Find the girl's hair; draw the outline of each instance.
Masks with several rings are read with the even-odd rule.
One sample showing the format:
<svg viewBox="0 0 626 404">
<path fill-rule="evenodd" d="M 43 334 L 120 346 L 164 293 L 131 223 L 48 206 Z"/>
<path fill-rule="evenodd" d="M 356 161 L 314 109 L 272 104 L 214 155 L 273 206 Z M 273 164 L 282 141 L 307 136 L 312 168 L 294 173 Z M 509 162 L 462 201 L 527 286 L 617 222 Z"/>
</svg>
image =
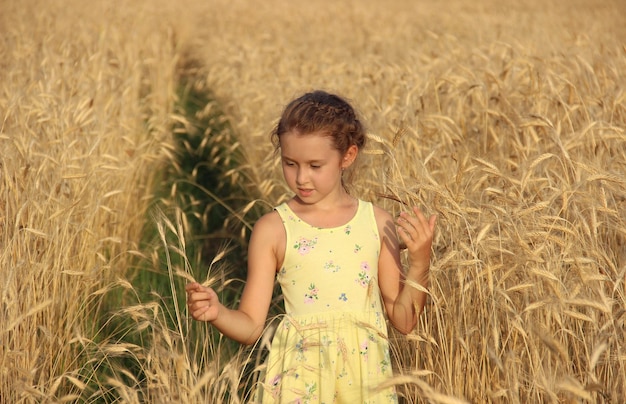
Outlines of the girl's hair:
<svg viewBox="0 0 626 404">
<path fill-rule="evenodd" d="M 280 137 L 287 132 L 295 131 L 300 134 L 309 134 L 317 132 L 321 132 L 332 138 L 336 149 L 343 155 L 351 145 L 356 145 L 360 151 L 365 145 L 366 139 L 365 129 L 352 106 L 345 100 L 337 95 L 318 90 L 303 95 L 290 102 L 286 107 L 278 123 L 272 132 L 272 141 L 275 147 L 279 148 Z"/>
</svg>

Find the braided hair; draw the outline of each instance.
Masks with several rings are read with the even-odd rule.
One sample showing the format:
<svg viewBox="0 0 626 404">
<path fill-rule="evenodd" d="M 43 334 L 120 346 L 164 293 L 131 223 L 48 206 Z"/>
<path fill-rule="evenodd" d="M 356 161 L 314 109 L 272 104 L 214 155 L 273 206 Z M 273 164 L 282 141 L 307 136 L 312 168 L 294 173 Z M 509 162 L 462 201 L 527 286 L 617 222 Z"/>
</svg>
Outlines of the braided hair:
<svg viewBox="0 0 626 404">
<path fill-rule="evenodd" d="M 360 150 L 365 146 L 366 136 L 365 129 L 352 106 L 345 100 L 337 95 L 319 90 L 307 93 L 290 102 L 286 107 L 278 123 L 272 132 L 272 141 L 275 147 L 279 147 L 280 136 L 293 130 L 300 134 L 324 133 L 332 138 L 335 147 L 343 156 L 351 145 L 355 145 Z"/>
</svg>

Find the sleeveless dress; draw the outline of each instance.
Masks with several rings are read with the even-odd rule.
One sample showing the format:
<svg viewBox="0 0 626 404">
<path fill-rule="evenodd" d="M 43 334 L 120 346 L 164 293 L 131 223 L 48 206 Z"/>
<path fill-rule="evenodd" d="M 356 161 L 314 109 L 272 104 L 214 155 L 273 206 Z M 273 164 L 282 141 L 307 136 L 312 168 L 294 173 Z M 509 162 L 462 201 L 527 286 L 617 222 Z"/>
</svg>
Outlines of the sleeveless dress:
<svg viewBox="0 0 626 404">
<path fill-rule="evenodd" d="M 392 374 L 385 316 L 378 286 L 378 260 L 380 249 L 380 239 L 371 203 L 359 200 L 357 213 L 347 224 L 333 228 L 317 228 L 303 221 L 285 203 L 275 208 L 282 219 L 286 231 L 287 241 L 283 266 L 277 274 L 277 279 L 282 288 L 286 313 L 274 335 L 267 363 L 265 381 L 259 390 L 262 403 L 351 403 L 398 403 L 395 388 L 381 386 Z"/>
</svg>

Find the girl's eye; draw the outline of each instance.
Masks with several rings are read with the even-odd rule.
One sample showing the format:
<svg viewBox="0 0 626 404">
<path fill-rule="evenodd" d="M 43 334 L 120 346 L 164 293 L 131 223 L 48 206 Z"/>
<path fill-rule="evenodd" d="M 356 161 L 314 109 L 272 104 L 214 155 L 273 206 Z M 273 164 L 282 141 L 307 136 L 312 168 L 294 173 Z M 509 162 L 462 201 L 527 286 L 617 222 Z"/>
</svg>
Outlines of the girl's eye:
<svg viewBox="0 0 626 404">
<path fill-rule="evenodd" d="M 322 166 L 316 165 L 311 165 L 311 168 L 316 169 L 320 168 Z"/>
</svg>

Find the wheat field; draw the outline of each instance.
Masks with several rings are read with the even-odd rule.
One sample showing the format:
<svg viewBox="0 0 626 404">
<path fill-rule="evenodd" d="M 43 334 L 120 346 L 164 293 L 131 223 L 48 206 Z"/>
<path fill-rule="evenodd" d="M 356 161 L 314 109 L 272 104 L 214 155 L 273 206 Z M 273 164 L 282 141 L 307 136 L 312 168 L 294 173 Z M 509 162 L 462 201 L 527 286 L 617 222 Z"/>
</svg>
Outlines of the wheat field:
<svg viewBox="0 0 626 404">
<path fill-rule="evenodd" d="M 198 106 L 195 117 L 201 119 L 219 108 L 220 130 L 205 130 L 200 146 L 213 153 L 205 165 L 237 165 L 221 174 L 218 181 L 238 187 L 240 195 L 229 199 L 202 190 L 226 211 L 220 231 L 244 244 L 254 217 L 288 197 L 268 135 L 287 100 L 315 87 L 337 92 L 354 102 L 368 126 L 369 143 L 353 173 L 352 194 L 376 202 L 395 214 L 413 203 L 439 216 L 431 272 L 430 299 L 415 331 L 406 337 L 391 333 L 398 394 L 405 403 L 622 403 L 626 395 L 626 106 L 626 5 L 619 1 L 475 1 L 270 1 L 253 3 L 239 0 L 48 2 L 37 0 L 2 0 L 0 10 L 0 402 L 183 402 L 240 403 L 250 401 L 275 319 L 255 348 L 233 347 L 209 329 L 190 320 L 181 299 L 183 282 L 194 278 L 220 288 L 235 303 L 240 280 L 226 262 L 232 245 L 220 243 L 208 258 L 196 249 L 190 221 L 207 222 L 204 213 L 187 213 L 200 203 L 192 197 L 181 202 L 182 183 L 164 181 L 180 167 L 179 131 L 193 125 L 179 108 L 182 87 L 210 95 L 211 101 Z M 165 292 L 150 283 L 162 266 Z"/>
</svg>

